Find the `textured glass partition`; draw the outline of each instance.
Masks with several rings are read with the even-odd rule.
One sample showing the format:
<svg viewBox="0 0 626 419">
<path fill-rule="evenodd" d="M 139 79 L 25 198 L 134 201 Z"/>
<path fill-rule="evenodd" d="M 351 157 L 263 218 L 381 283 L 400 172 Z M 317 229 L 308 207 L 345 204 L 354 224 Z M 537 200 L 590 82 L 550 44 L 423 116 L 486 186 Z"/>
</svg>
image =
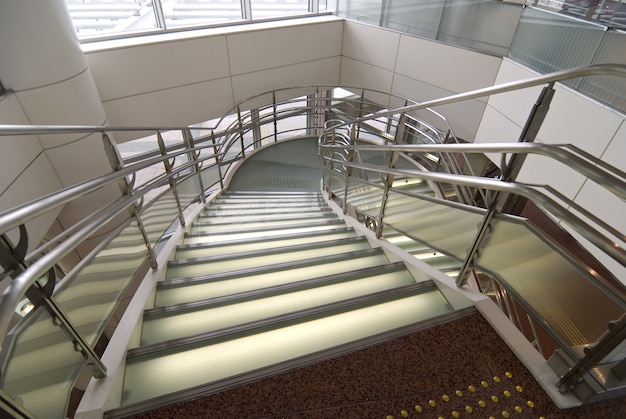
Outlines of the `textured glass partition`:
<svg viewBox="0 0 626 419">
<path fill-rule="evenodd" d="M 537 70 L 546 73 L 579 66 L 591 63 L 604 37 L 605 30 L 603 26 L 581 21 L 559 14 L 534 8 L 525 8 L 509 53 L 509 56 Z M 576 88 L 580 82 L 578 78 L 572 82 Z"/>
<path fill-rule="evenodd" d="M 467 47 L 476 50 L 501 55 L 506 55 L 513 39 L 522 11 L 521 5 L 499 1 L 487 1 L 475 0 L 469 2 L 465 0 L 446 0 L 444 12 L 439 26 L 437 39 L 446 42 Z"/>
<path fill-rule="evenodd" d="M 381 8 L 382 2 L 379 0 L 337 0 L 337 14 L 340 16 L 355 20 L 372 24 L 379 25 L 381 21 Z"/>
<path fill-rule="evenodd" d="M 421 36 L 431 39 L 436 39 L 437 37 L 439 26 L 444 7 L 444 2 L 438 0 L 426 2 L 417 2 L 413 0 L 391 0 L 385 3 L 386 4 L 382 21 L 381 26 L 396 30 Z"/>
<path fill-rule="evenodd" d="M 482 268 L 495 274 L 506 288 L 521 298 L 524 303 L 538 318 L 539 322 L 555 333 L 557 339 L 566 350 L 568 346 L 586 345 L 595 342 L 607 329 L 610 321 L 617 320 L 626 312 L 626 307 L 611 295 L 589 274 L 573 267 L 568 260 L 540 238 L 522 223 L 497 219 L 494 224 L 485 246 L 480 252 L 476 263 Z"/>
<path fill-rule="evenodd" d="M 617 77 L 607 76 L 595 76 L 583 78 L 579 88 L 583 92 L 591 95 L 625 112 L 626 112 L 626 79 Z M 604 63 L 624 63 L 626 59 L 626 31 L 611 30 L 604 32 L 603 40 L 592 61 L 591 64 Z"/>
</svg>

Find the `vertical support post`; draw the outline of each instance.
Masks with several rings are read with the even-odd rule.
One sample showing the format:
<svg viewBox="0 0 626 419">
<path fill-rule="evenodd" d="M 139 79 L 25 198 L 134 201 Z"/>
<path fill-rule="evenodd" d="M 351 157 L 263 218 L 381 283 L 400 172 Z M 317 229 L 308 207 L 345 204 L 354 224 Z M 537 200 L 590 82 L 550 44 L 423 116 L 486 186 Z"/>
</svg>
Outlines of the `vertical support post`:
<svg viewBox="0 0 626 419">
<path fill-rule="evenodd" d="M 212 142 L 215 161 L 215 163 L 217 167 L 220 185 L 220 188 L 223 189 L 224 187 L 223 178 L 221 170 L 221 161 L 215 138 L 214 130 L 211 130 L 211 140 Z"/>
<path fill-rule="evenodd" d="M 392 188 L 395 177 L 393 174 L 387 173 L 384 182 L 384 188 L 378 220 L 378 224 L 376 230 L 376 236 L 379 238 L 383 237 L 383 222 L 390 189 Z M 394 140 L 394 144 L 398 145 L 402 144 L 405 131 L 406 114 L 402 113 L 399 119 Z M 399 155 L 399 151 L 393 151 L 389 159 L 388 166 L 391 169 L 395 168 Z"/>
<path fill-rule="evenodd" d="M 202 203 L 206 203 L 205 191 L 202 179 L 201 166 L 198 160 L 198 157 L 200 152 L 195 150 L 195 146 L 193 138 L 190 130 L 186 128 L 183 132 L 183 137 L 188 150 L 189 150 L 189 155 L 194 163 L 194 169 L 196 173 L 198 181 L 200 192 L 199 196 Z"/>
<path fill-rule="evenodd" d="M 166 173 L 168 177 L 168 182 L 177 203 L 178 215 L 179 222 L 182 227 L 185 227 L 185 221 L 184 216 L 177 189 L 176 180 L 172 176 L 172 168 L 173 160 L 171 163 L 169 159 L 163 160 L 163 162 Z M 157 140 L 160 151 L 162 156 L 165 156 L 167 153 L 166 147 L 160 131 L 157 130 Z"/>
<path fill-rule="evenodd" d="M 241 3 L 242 19 L 247 20 L 251 20 L 252 18 L 251 5 L 251 1 L 249 0 L 241 0 Z"/>
<path fill-rule="evenodd" d="M 275 91 L 272 92 L 273 108 L 273 115 L 274 135 L 274 142 L 277 142 L 277 134 L 278 130 L 277 125 L 277 111 L 276 96 Z"/>
<path fill-rule="evenodd" d="M 138 228 L 141 234 L 148 252 L 148 260 L 152 269 L 154 270 L 158 269 L 157 259 L 140 215 L 142 203 L 138 204 L 135 201 L 128 210 L 135 219 Z M 106 154 L 113 169 L 116 171 L 123 169 L 123 162 L 118 152 L 110 138 L 104 131 L 102 137 Z M 120 180 L 120 188 L 125 196 L 131 196 L 135 178 L 134 176 L 131 182 L 125 176 L 121 182 Z"/>
<path fill-rule="evenodd" d="M 239 133 L 242 158 L 245 159 L 245 148 L 244 141 L 243 122 L 242 120 L 240 106 L 237 106 L 237 111 L 239 127 Z"/>
<path fill-rule="evenodd" d="M 500 211 L 501 199 L 507 195 L 498 191 L 494 195 L 492 200 L 488 204 L 488 211 L 483 220 L 472 244 L 467 254 L 462 267 L 457 277 L 456 283 L 458 287 L 466 285 L 469 273 L 473 266 L 484 239 L 491 229 L 491 223 L 495 215 Z M 537 134 L 542 124 L 549 109 L 549 105 L 554 95 L 553 82 L 544 87 L 532 109 L 520 136 L 518 142 L 534 142 Z M 503 155 L 502 162 L 502 181 L 509 182 L 514 181 L 519 173 L 522 165 L 525 159 L 525 154 L 513 154 L 507 164 Z M 504 205 L 505 209 L 511 206 L 510 202 Z"/>
<path fill-rule="evenodd" d="M 347 165 L 346 170 L 344 189 L 343 209 L 343 213 L 347 215 L 348 209 L 348 198 L 349 180 L 352 174 L 352 167 Z M 354 128 L 350 130 L 350 147 L 348 154 L 348 162 L 350 163 L 354 161 L 355 152 L 354 148 L 356 144 L 356 133 Z"/>
</svg>

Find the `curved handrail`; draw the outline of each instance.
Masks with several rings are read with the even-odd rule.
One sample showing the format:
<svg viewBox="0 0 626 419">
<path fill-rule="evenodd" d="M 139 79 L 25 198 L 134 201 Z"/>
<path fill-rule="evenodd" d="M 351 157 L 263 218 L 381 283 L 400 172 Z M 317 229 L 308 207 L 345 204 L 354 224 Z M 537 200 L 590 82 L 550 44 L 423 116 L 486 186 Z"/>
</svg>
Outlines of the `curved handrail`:
<svg viewBox="0 0 626 419">
<path fill-rule="evenodd" d="M 497 143 L 481 144 L 469 143 L 467 144 L 446 144 L 394 145 L 360 145 L 352 148 L 358 148 L 359 150 L 378 151 L 440 152 L 491 153 L 535 154 L 550 157 L 570 167 L 601 185 L 620 198 L 626 199 L 626 184 L 624 180 L 626 174 L 618 169 L 610 166 L 608 172 L 597 169 L 598 160 L 593 160 L 593 164 L 589 162 L 570 151 L 562 149 L 568 145 L 555 145 L 539 143 Z M 331 145 L 322 145 L 327 148 L 333 148 L 338 147 Z M 608 165 L 604 163 L 605 170 Z"/>
</svg>

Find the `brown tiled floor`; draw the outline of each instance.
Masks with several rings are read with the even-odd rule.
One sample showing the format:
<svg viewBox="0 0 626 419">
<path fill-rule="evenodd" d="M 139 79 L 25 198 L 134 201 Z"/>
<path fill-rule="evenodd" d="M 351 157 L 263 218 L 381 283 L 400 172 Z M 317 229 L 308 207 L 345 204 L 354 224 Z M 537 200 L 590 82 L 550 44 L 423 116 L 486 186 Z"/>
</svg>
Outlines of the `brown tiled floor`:
<svg viewBox="0 0 626 419">
<path fill-rule="evenodd" d="M 236 388 L 214 395 L 145 414 L 136 418 L 294 418 L 305 419 L 338 418 L 402 418 L 405 412 L 409 418 L 503 418 L 505 410 L 511 418 L 541 418 L 551 419 L 576 418 L 626 418 L 626 399 L 602 403 L 564 411 L 557 409 L 528 372 L 483 318 L 477 314 L 472 316 L 341 357 Z M 415 411 L 415 405 L 421 406 L 422 412 Z M 528 407 L 527 401 L 533 401 L 534 407 Z M 434 408 L 429 405 L 430 399 L 435 402 Z M 467 405 L 472 409 L 471 414 L 466 411 Z M 498 396 L 497 402 L 492 401 L 492 396 Z M 468 386 L 474 386 L 475 391 L 470 391 Z M 449 396 L 449 401 L 444 401 L 444 395 Z M 484 401 L 485 407 L 480 406 L 479 401 Z"/>
</svg>

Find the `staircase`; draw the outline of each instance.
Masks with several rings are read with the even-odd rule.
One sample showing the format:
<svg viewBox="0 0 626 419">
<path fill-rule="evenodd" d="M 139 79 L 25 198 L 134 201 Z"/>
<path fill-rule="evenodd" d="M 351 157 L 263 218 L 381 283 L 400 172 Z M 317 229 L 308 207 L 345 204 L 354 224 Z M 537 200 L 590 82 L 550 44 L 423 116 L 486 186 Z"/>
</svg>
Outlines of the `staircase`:
<svg viewBox="0 0 626 419">
<path fill-rule="evenodd" d="M 157 287 L 154 307 L 145 311 L 140 347 L 128 350 L 121 408 L 108 412 L 107 417 L 116 417 L 219 391 L 292 368 L 313 363 L 365 347 L 389 338 L 444 322 L 457 315 L 432 281 L 416 282 L 402 262 L 391 262 L 380 248 L 372 247 L 368 241 L 346 225 L 326 204 L 319 193 L 281 192 L 225 192 L 204 210 L 177 249 L 175 259 L 169 262 L 166 277 Z"/>
</svg>

